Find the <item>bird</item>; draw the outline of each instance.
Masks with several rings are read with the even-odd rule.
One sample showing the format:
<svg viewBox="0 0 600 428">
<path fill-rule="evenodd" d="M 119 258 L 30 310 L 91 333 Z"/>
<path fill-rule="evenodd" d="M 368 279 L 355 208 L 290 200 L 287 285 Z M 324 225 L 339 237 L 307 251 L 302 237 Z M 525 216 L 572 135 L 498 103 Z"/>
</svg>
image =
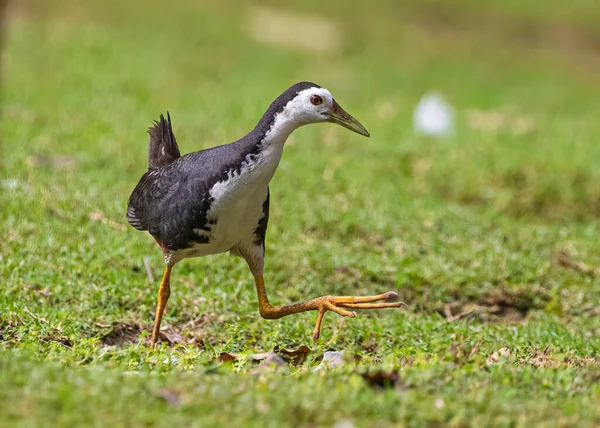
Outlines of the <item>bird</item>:
<svg viewBox="0 0 600 428">
<path fill-rule="evenodd" d="M 151 341 L 153 348 L 158 342 L 162 317 L 171 292 L 170 279 L 173 266 L 184 259 L 226 252 L 244 258 L 254 279 L 260 315 L 266 319 L 277 319 L 292 314 L 308 311 L 318 311 L 312 338 L 315 343 L 319 337 L 324 315 L 328 310 L 347 317 L 356 317 L 355 309 L 398 308 L 403 304 L 395 301 L 398 295 L 393 291 L 371 296 L 322 296 L 299 303 L 280 306 L 272 305 L 267 295 L 263 276 L 265 257 L 265 239 L 269 216 L 270 197 L 269 184 L 278 167 L 286 140 L 294 130 L 304 125 L 325 122 L 337 124 L 363 136 L 370 137 L 368 130 L 340 106 L 328 90 L 312 82 L 299 82 L 288 88 L 272 102 L 253 129 L 245 136 L 234 142 L 194 152 L 181 156 L 173 130 L 170 113 L 160 116 L 149 129 L 148 170 L 140 179 L 129 199 L 126 215 L 129 224 L 139 230 L 148 232 L 161 248 L 166 266 L 158 290 L 157 303 Z"/>
</svg>

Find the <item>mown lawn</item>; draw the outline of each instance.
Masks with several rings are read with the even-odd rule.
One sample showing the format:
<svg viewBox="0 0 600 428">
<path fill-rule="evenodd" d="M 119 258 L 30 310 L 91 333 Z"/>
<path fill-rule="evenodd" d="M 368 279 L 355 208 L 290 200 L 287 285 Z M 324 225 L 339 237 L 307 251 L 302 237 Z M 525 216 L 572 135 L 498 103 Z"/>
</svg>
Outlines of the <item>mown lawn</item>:
<svg viewBox="0 0 600 428">
<path fill-rule="evenodd" d="M 228 1 L 205 3 L 183 0 L 169 3 L 109 0 L 92 5 L 69 0 L 46 1 L 13 1 L 3 54 L 0 195 L 0 426 L 365 426 L 430 425 L 591 426 L 600 424 L 600 168 L 600 72 L 598 7 L 585 0 L 572 1 L 567 14 L 558 1 L 502 2 L 490 7 L 468 0 L 452 3 L 374 1 L 355 6 L 343 1 L 268 2 L 259 7 Z M 316 313 L 306 313 L 268 322 L 259 317 L 252 278 L 242 260 L 222 255 L 186 261 L 175 266 L 162 343 L 154 350 L 147 345 L 163 258 L 151 237 L 126 225 L 125 212 L 128 196 L 146 167 L 148 125 L 168 108 L 183 153 L 235 140 L 251 129 L 273 97 L 298 80 L 312 80 L 330 89 L 338 101 L 372 132 L 368 140 L 331 125 L 308 126 L 293 134 L 272 184 L 265 280 L 273 303 L 288 303 L 325 294 L 369 294 L 396 290 L 407 307 L 343 319 L 328 312 L 319 343 L 310 343 Z M 423 94 L 431 89 L 443 93 L 456 110 L 455 134 L 438 140 L 414 135 L 411 112 Z M 320 363 L 327 351 L 342 352 L 329 366 Z"/>
</svg>

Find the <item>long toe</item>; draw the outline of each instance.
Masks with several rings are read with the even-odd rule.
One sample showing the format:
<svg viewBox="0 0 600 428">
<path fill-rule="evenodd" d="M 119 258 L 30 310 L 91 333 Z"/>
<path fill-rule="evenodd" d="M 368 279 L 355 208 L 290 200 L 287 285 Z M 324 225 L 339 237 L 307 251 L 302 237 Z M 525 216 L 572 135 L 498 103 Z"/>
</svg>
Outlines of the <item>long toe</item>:
<svg viewBox="0 0 600 428">
<path fill-rule="evenodd" d="M 345 296 L 336 298 L 335 302 L 336 306 L 351 309 L 373 309 L 394 308 L 398 308 L 406 304 L 402 302 L 396 302 L 398 295 L 395 291 L 389 291 L 388 292 L 374 296 Z M 381 303 L 374 303 L 376 302 L 383 302 Z"/>
<path fill-rule="evenodd" d="M 398 297 L 398 293 L 391 291 L 382 294 L 371 296 L 338 296 L 334 297 L 336 305 L 339 305 L 348 303 L 350 304 L 363 303 L 367 303 L 381 301 L 395 301 Z"/>
<path fill-rule="evenodd" d="M 339 304 L 335 301 L 335 297 L 331 298 L 323 301 L 323 308 L 322 310 L 323 312 L 327 310 L 334 312 L 342 316 L 351 317 L 356 317 L 356 313 L 354 312 L 347 311 L 341 308 Z"/>
<path fill-rule="evenodd" d="M 350 303 L 339 304 L 338 306 L 351 309 L 373 309 L 394 308 L 398 308 L 406 305 L 402 302 L 387 302 L 385 303 L 358 303 L 354 304 Z"/>
</svg>

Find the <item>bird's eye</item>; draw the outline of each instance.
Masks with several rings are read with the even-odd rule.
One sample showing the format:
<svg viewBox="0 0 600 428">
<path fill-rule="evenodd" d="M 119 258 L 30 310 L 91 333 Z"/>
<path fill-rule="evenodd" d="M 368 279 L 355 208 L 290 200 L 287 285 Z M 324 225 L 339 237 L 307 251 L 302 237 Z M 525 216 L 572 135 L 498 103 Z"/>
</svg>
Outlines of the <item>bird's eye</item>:
<svg viewBox="0 0 600 428">
<path fill-rule="evenodd" d="M 317 106 L 322 104 L 323 102 L 323 101 L 322 97 L 317 95 L 313 95 L 310 100 L 313 105 Z"/>
</svg>

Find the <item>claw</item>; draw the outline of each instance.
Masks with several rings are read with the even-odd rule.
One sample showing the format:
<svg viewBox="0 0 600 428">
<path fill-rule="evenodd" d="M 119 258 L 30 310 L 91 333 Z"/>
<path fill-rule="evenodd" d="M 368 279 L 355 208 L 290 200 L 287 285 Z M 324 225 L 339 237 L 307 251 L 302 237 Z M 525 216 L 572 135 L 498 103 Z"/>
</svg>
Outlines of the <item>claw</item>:
<svg viewBox="0 0 600 428">
<path fill-rule="evenodd" d="M 399 297 L 398 293 L 397 293 L 393 291 L 389 291 L 383 294 L 387 297 L 385 299 L 389 301 L 394 301 Z"/>
</svg>

